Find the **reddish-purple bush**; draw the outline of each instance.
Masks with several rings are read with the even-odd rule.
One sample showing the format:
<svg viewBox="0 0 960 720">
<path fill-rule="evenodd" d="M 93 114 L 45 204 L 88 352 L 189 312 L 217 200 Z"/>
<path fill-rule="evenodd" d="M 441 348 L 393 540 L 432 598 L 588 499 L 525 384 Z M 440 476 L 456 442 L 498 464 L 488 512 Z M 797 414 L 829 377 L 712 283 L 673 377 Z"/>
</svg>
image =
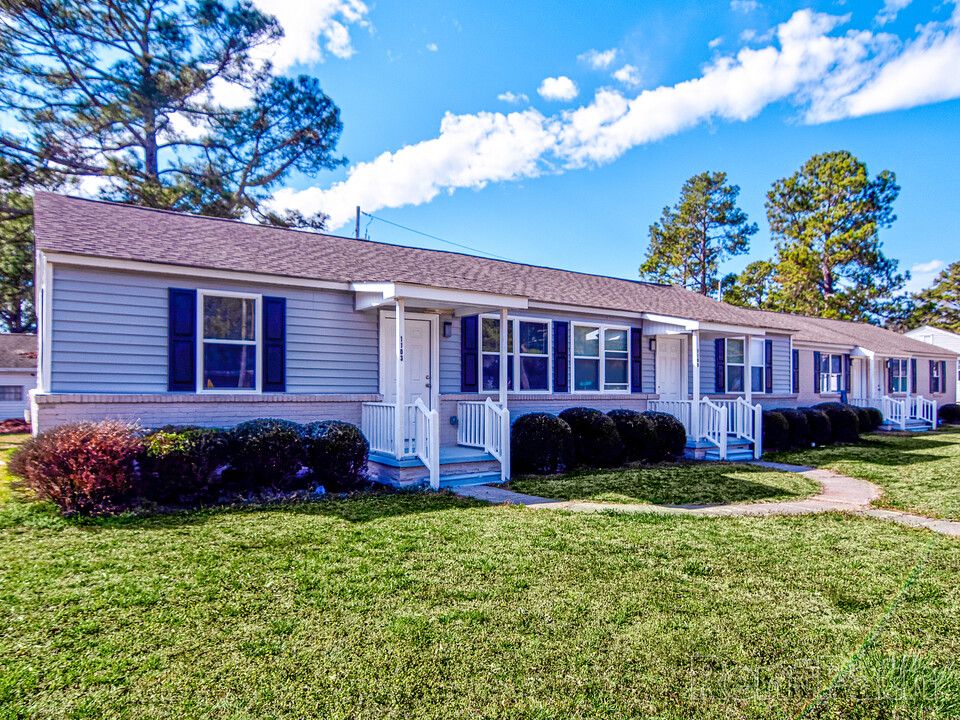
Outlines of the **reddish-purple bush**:
<svg viewBox="0 0 960 720">
<path fill-rule="evenodd" d="M 139 494 L 136 459 L 143 449 L 143 442 L 136 427 L 117 421 L 83 422 L 60 426 L 31 438 L 11 456 L 8 468 L 11 474 L 19 477 L 42 499 L 50 499 L 65 514 L 93 515 L 117 511 L 130 507 Z"/>
</svg>

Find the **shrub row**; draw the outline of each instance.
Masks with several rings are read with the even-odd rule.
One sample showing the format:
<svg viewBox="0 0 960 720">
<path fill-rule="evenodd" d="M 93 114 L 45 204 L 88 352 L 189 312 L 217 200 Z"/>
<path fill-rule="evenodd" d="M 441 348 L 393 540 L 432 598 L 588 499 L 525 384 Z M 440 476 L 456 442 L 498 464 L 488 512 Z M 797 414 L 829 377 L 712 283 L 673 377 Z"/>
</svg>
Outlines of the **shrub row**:
<svg viewBox="0 0 960 720">
<path fill-rule="evenodd" d="M 687 435 L 681 423 L 670 414 L 655 412 L 639 412 L 623 409 L 604 413 L 598 410 L 578 407 L 565 410 L 558 416 L 546 413 L 533 413 L 518 417 L 511 429 L 511 472 L 516 474 L 531 473 L 547 474 L 565 471 L 579 465 L 591 467 L 615 467 L 625 462 L 657 462 L 682 457 Z"/>
<path fill-rule="evenodd" d="M 186 506 L 216 501 L 226 496 L 267 491 L 278 492 L 313 490 L 322 485 L 326 491 L 347 492 L 364 486 L 369 445 L 359 429 L 347 423 L 325 421 L 302 425 L 285 420 L 261 419 L 241 423 L 229 430 L 172 425 L 145 433 L 135 426 L 113 421 L 85 422 L 60 426 L 31 438 L 10 458 L 9 471 L 23 480 L 41 498 L 53 501 L 63 513 L 88 515 L 116 512 L 146 502 Z"/>
<path fill-rule="evenodd" d="M 950 403 L 939 406 L 938 413 L 938 422 L 941 424 L 953 424 L 960 423 L 960 405 L 954 403 Z"/>
<path fill-rule="evenodd" d="M 780 450 L 804 448 L 813 445 L 824 445 L 856 442 L 861 434 L 875 430 L 883 421 L 881 413 L 876 408 L 861 408 L 840 403 L 823 403 L 809 408 L 782 408 L 763 412 L 763 446 L 765 450 Z"/>
</svg>

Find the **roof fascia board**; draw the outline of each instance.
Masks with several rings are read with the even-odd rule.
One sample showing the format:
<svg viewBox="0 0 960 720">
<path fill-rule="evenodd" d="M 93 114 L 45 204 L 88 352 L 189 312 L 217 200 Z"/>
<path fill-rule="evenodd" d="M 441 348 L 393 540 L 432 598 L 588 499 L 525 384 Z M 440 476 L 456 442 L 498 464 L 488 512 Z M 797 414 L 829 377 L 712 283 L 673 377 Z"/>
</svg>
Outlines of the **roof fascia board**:
<svg viewBox="0 0 960 720">
<path fill-rule="evenodd" d="M 823 348 L 831 350 L 838 350 L 852 353 L 858 346 L 824 342 L 817 342 L 795 339 L 794 340 L 795 347 L 802 349 L 813 349 L 815 350 Z"/>
<path fill-rule="evenodd" d="M 690 331 L 700 329 L 701 325 L 701 321 L 690 319 L 663 315 L 652 313 L 642 313 L 642 319 L 658 323 L 676 325 L 682 327 L 686 330 Z"/>
<path fill-rule="evenodd" d="M 597 315 L 604 316 L 617 317 L 636 320 L 642 319 L 643 314 L 639 312 L 626 311 L 587 306 L 569 305 L 531 300 L 529 303 L 529 309 L 577 314 Z"/>
<path fill-rule="evenodd" d="M 402 283 L 352 283 L 349 288 L 358 293 L 378 294 L 386 301 L 401 298 L 409 300 L 421 300 L 448 304 L 528 310 L 528 299 L 519 296 L 435 287 Z"/>
<path fill-rule="evenodd" d="M 66 266 L 177 276 L 183 277 L 225 280 L 277 286 L 346 291 L 350 290 L 350 283 L 235 271 L 128 260 L 54 252 L 48 252 L 44 254 L 49 263 Z"/>
<path fill-rule="evenodd" d="M 733 325 L 721 323 L 706 322 L 702 322 L 700 329 L 705 331 L 714 332 L 735 333 L 761 337 L 766 335 L 769 330 L 748 326 Z M 792 334 L 792 331 L 783 330 L 783 334 Z"/>
</svg>

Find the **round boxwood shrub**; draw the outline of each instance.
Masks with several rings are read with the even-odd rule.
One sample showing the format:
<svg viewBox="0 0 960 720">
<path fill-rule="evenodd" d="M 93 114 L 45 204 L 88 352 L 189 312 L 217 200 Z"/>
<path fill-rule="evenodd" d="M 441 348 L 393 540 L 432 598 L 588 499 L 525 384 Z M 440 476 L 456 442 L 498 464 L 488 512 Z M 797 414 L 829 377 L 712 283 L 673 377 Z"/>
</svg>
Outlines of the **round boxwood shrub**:
<svg viewBox="0 0 960 720">
<path fill-rule="evenodd" d="M 658 456 L 653 460 L 674 460 L 683 456 L 687 440 L 686 430 L 680 421 L 671 414 L 652 411 L 641 413 L 650 419 L 654 427 L 658 442 Z"/>
<path fill-rule="evenodd" d="M 574 462 L 574 444 L 572 431 L 568 423 L 554 415 L 546 413 L 532 413 L 518 417 L 513 423 L 511 430 L 511 475 L 518 475 L 526 473 L 547 474 L 562 472 L 571 468 Z"/>
<path fill-rule="evenodd" d="M 858 419 L 858 428 L 860 434 L 872 431 L 874 429 L 871 416 L 867 408 L 853 406 L 849 406 L 856 412 Z"/>
<path fill-rule="evenodd" d="M 859 420 L 856 412 L 851 406 L 840 403 L 829 402 L 819 404 L 813 407 L 824 412 L 830 420 L 832 431 L 831 443 L 850 443 L 857 442 L 860 433 Z"/>
<path fill-rule="evenodd" d="M 789 433 L 788 448 L 802 448 L 809 447 L 811 441 L 809 425 L 807 417 L 803 411 L 795 408 L 775 408 L 787 421 L 789 426 Z"/>
<path fill-rule="evenodd" d="M 651 419 L 639 412 L 626 409 L 616 409 L 607 413 L 616 426 L 625 448 L 625 456 L 628 461 L 652 461 L 660 456 L 660 446 L 655 427 Z"/>
<path fill-rule="evenodd" d="M 616 426 L 612 419 L 598 410 L 587 408 L 577 407 L 563 410 L 558 416 L 570 426 L 573 436 L 575 463 L 591 467 L 616 467 L 621 461 L 625 452 L 623 443 Z"/>
<path fill-rule="evenodd" d="M 938 411 L 938 419 L 940 423 L 960 423 L 960 405 L 953 403 L 941 405 Z"/>
<path fill-rule="evenodd" d="M 816 408 L 802 408 L 801 411 L 805 414 L 808 424 L 810 442 L 816 445 L 827 445 L 832 441 L 833 431 L 830 418 L 821 410 Z"/>
<path fill-rule="evenodd" d="M 367 484 L 367 466 L 369 451 L 369 443 L 358 427 L 348 423 L 337 421 L 320 421 L 306 425 L 303 432 L 306 446 L 306 462 L 311 471 L 309 480 L 332 492 L 349 492 L 361 489 Z"/>
<path fill-rule="evenodd" d="M 216 499 L 220 492 L 219 474 L 230 462 L 230 445 L 226 432 L 222 430 L 192 426 L 166 426 L 144 435 L 144 450 L 140 458 L 140 464 L 147 488 L 144 494 L 151 500 L 162 503 L 189 504 Z"/>
<path fill-rule="evenodd" d="M 872 407 L 866 408 L 870 417 L 871 429 L 875 430 L 883 424 L 883 416 L 879 409 Z"/>
<path fill-rule="evenodd" d="M 231 458 L 230 468 L 221 475 L 229 489 L 255 491 L 267 488 L 286 490 L 294 488 L 303 476 L 302 472 L 306 464 L 306 445 L 303 426 L 294 422 L 278 419 L 255 419 L 238 425 L 228 432 Z"/>
<path fill-rule="evenodd" d="M 790 442 L 790 425 L 786 417 L 780 412 L 776 410 L 763 410 L 762 415 L 762 442 L 764 451 L 774 451 L 788 449 Z"/>
</svg>

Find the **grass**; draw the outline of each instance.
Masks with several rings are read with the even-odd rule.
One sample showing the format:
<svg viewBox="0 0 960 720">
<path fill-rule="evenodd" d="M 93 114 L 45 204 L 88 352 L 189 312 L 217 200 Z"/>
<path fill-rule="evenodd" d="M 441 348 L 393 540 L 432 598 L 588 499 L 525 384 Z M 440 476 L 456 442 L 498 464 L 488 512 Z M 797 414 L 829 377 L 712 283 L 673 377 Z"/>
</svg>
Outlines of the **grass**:
<svg viewBox="0 0 960 720">
<path fill-rule="evenodd" d="M 856 445 L 816 448 L 801 451 L 771 454 L 767 459 L 828 469 L 876 483 L 883 489 L 883 496 L 875 505 L 947 519 L 960 519 L 960 430 L 949 429 L 918 434 L 902 435 L 872 434 Z"/>
<path fill-rule="evenodd" d="M 514 479 L 510 484 L 510 489 L 523 493 L 564 500 L 586 500 L 622 503 L 647 503 L 673 505 L 694 504 L 714 504 L 795 499 L 812 495 L 819 491 L 818 484 L 798 474 L 774 471 L 753 466 L 722 463 L 696 462 L 627 469 L 578 471 L 556 476 L 530 476 Z"/>
<path fill-rule="evenodd" d="M 411 493 L 323 501 L 312 504 L 78 522 L 55 517 L 49 507 L 10 499 L 0 505 L 0 718 L 648 718 L 948 718 L 960 714 L 960 542 L 855 516 L 720 518 L 566 514 L 518 507 L 497 507 L 445 494 Z"/>
</svg>

